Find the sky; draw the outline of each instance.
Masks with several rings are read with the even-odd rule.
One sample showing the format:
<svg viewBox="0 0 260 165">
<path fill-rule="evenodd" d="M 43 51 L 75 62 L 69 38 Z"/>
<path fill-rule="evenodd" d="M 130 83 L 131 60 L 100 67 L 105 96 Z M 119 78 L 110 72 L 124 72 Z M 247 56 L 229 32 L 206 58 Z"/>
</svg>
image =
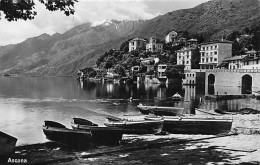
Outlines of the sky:
<svg viewBox="0 0 260 165">
<path fill-rule="evenodd" d="M 29 38 L 41 35 L 41 34 L 46 33 L 51 35 L 57 32 L 59 33 L 63 33 L 72 28 L 83 23 L 90 22 L 95 24 L 102 21 L 114 19 L 119 20 L 128 20 L 151 19 L 159 15 L 162 15 L 176 10 L 183 9 L 191 8 L 196 6 L 209 0 L 79 0 L 75 5 L 75 14 L 68 17 L 61 12 L 57 11 L 53 12 L 46 10 L 44 6 L 37 1 L 39 0 L 33 0 L 36 4 L 35 9 L 37 12 L 35 19 L 26 21 L 20 20 L 12 22 L 8 22 L 3 18 L 1 18 L 0 23 L 0 46 L 11 44 L 15 44 L 23 41 Z"/>
</svg>

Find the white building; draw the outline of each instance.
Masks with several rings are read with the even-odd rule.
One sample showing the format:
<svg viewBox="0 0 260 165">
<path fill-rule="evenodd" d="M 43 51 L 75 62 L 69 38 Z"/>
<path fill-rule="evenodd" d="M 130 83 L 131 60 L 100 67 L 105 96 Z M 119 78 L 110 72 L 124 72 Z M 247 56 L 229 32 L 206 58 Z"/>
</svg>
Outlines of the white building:
<svg viewBox="0 0 260 165">
<path fill-rule="evenodd" d="M 258 56 L 255 54 L 256 55 L 252 55 L 247 58 L 246 59 L 241 62 L 243 62 L 242 69 L 260 69 L 260 56 Z"/>
<path fill-rule="evenodd" d="M 167 64 L 159 64 L 158 67 L 158 78 L 167 78 L 166 75 L 165 70 L 166 72 L 167 66 Z"/>
<path fill-rule="evenodd" d="M 228 69 L 242 69 L 242 67 L 244 63 L 243 60 L 249 55 L 241 55 L 239 56 L 235 56 L 226 58 L 224 61 L 225 62 L 229 63 L 228 64 Z"/>
<path fill-rule="evenodd" d="M 148 44 L 146 44 L 146 51 L 155 52 L 157 52 L 162 53 L 163 49 L 163 44 L 159 43 L 157 43 L 156 38 L 152 37 L 151 37 Z"/>
<path fill-rule="evenodd" d="M 232 55 L 232 42 L 228 41 L 214 41 L 216 42 L 211 42 L 200 44 L 200 52 L 201 56 L 200 63 L 200 68 L 203 69 L 213 69 L 215 68 L 224 61 L 225 58 L 233 56 Z"/>
<path fill-rule="evenodd" d="M 191 62 L 193 54 L 194 54 L 194 49 L 195 51 L 196 47 L 186 47 L 182 48 L 183 49 L 177 51 L 177 65 L 184 65 L 184 70 L 188 70 L 192 69 L 191 66 Z"/>
<path fill-rule="evenodd" d="M 130 52 L 137 49 L 145 49 L 147 41 L 143 39 L 139 38 L 135 38 L 129 41 L 129 52 Z"/>
<path fill-rule="evenodd" d="M 172 31 L 168 33 L 165 38 L 165 43 L 175 42 L 176 39 L 178 34 L 176 33 L 178 32 Z"/>
</svg>

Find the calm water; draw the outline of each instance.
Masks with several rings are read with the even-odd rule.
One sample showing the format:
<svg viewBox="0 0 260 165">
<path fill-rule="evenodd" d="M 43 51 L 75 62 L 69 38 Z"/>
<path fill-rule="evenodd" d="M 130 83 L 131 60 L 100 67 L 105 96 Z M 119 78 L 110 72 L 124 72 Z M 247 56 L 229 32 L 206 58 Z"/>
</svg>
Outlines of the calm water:
<svg viewBox="0 0 260 165">
<path fill-rule="evenodd" d="M 238 94 L 241 90 L 238 88 L 216 88 L 208 90 L 204 87 L 184 86 L 183 87 L 179 84 L 165 86 L 161 86 L 153 84 L 144 84 L 124 85 L 105 83 L 94 83 L 82 84 L 71 78 L 42 78 L 0 77 L 0 130 L 18 138 L 18 145 L 25 144 L 38 143 L 46 141 L 45 137 L 42 131 L 42 127 L 44 120 L 54 120 L 62 123 L 68 127 L 70 127 L 71 118 L 75 116 L 86 118 L 101 125 L 106 121 L 105 116 L 108 115 L 120 116 L 135 115 L 140 115 L 139 111 L 135 108 L 137 104 L 142 103 L 149 105 L 158 105 L 184 107 L 187 113 L 194 113 L 194 108 L 204 108 L 213 109 L 218 108 L 231 111 L 235 111 L 244 107 L 250 107 L 256 109 L 260 109 L 260 101 L 255 99 L 246 99 L 223 101 L 208 101 L 199 99 L 209 92 L 220 94 L 226 92 L 230 92 Z M 178 102 L 164 101 L 177 92 L 184 97 L 184 102 Z M 131 96 L 134 100 L 132 101 L 128 100 Z"/>
</svg>

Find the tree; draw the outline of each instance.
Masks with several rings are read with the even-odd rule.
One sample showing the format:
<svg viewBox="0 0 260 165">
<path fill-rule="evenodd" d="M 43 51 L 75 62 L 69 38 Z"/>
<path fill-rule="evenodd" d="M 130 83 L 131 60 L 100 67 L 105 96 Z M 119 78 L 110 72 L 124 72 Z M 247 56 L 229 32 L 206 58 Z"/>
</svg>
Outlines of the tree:
<svg viewBox="0 0 260 165">
<path fill-rule="evenodd" d="M 2 12 L 5 16 L 5 19 L 9 21 L 17 21 L 18 19 L 27 20 L 27 19 L 32 20 L 38 14 L 35 10 L 35 5 L 34 0 L 0 0 L 0 17 Z M 78 2 L 78 0 L 40 0 L 38 1 L 44 5 L 45 5 L 46 9 L 50 11 L 55 11 L 59 10 L 64 12 L 64 14 L 68 16 L 72 14 L 73 15 L 75 11 L 74 10 L 74 6 L 75 2 Z"/>
<path fill-rule="evenodd" d="M 116 71 L 114 72 L 121 76 L 125 76 L 125 70 L 123 66 L 119 64 L 117 64 L 114 69 Z"/>
</svg>

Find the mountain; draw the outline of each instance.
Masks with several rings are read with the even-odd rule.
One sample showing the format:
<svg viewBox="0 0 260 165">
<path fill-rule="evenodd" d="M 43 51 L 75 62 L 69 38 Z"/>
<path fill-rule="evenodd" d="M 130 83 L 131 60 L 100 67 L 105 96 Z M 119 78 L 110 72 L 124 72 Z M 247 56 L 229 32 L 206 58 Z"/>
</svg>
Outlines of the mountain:
<svg viewBox="0 0 260 165">
<path fill-rule="evenodd" d="M 144 38 L 148 37 L 152 34 L 156 35 L 159 39 L 163 39 L 167 33 L 173 30 L 177 31 L 187 31 L 190 33 L 197 33 L 202 34 L 207 40 L 212 39 L 219 39 L 226 35 L 232 31 L 238 30 L 242 30 L 246 27 L 252 27 L 259 26 L 260 18 L 260 0 L 212 0 L 194 7 L 195 8 L 181 10 L 170 12 L 166 14 L 147 21 L 141 26 L 135 34 Z"/>
<path fill-rule="evenodd" d="M 118 21 L 114 20 L 101 22 L 93 24 L 86 23 L 73 28 L 62 34 L 57 33 L 53 35 L 43 34 L 37 37 L 30 38 L 18 44 L 4 46 L 0 47 L 0 73 L 10 73 L 23 74 L 42 76 L 64 76 L 75 75 L 78 69 L 95 65 L 96 61 L 104 52 L 114 48 L 119 48 L 122 42 L 134 37 L 148 38 L 154 36 L 163 40 L 167 33 L 174 30 L 180 34 L 185 31 L 191 34 L 201 34 L 207 40 L 216 39 L 220 39 L 228 35 L 233 31 L 241 31 L 246 28 L 259 28 L 260 20 L 260 4 L 259 0 L 212 0 L 190 9 L 177 10 L 157 17 L 150 20 L 142 21 Z"/>
<path fill-rule="evenodd" d="M 93 27 L 91 23 L 86 23 L 73 28 L 63 34 L 57 33 L 51 36 L 47 34 L 43 34 L 34 38 L 30 38 L 18 44 L 5 46 L 0 47 L 0 73 L 23 74 L 27 74 L 37 76 L 62 76 L 75 75 L 78 69 L 93 65 L 98 56 L 99 56 L 107 50 L 119 47 L 121 42 L 127 39 L 123 37 L 133 33 L 136 28 L 145 21 L 117 21 L 113 20 Z"/>
</svg>

